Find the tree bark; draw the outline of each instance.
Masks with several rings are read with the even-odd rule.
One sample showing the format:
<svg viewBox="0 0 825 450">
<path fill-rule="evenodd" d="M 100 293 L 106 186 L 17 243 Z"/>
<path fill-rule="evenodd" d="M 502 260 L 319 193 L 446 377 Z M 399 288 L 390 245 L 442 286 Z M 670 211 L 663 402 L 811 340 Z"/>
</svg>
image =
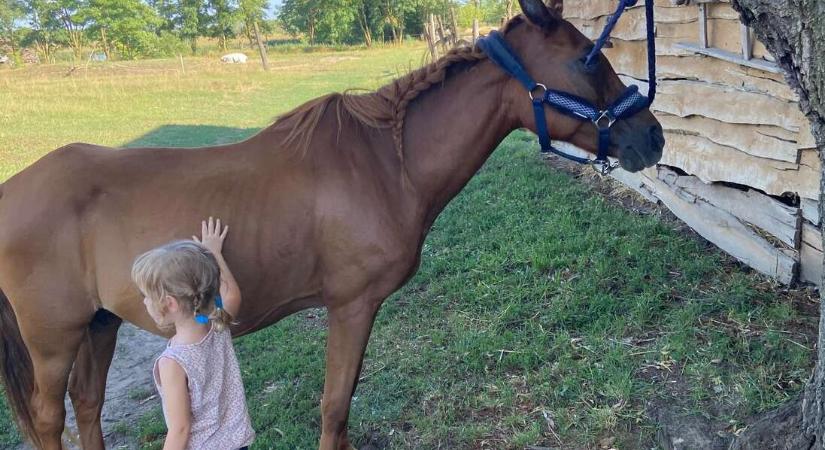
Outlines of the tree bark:
<svg viewBox="0 0 825 450">
<path fill-rule="evenodd" d="M 732 5 L 740 14 L 742 22 L 752 27 L 758 37 L 771 53 L 782 70 L 789 85 L 799 95 L 799 107 L 809 120 L 821 162 L 825 169 L 825 2 L 821 0 L 732 0 Z M 805 442 L 796 444 L 798 449 L 825 450 L 825 300 L 825 290 L 821 290 L 819 333 L 817 348 L 818 362 L 802 396 L 801 403 L 802 424 L 793 432 L 779 430 L 778 421 L 757 422 L 750 430 L 737 437 L 738 448 L 783 448 L 779 446 L 763 447 L 747 446 L 748 442 L 766 434 L 769 429 L 777 428 L 776 433 L 788 435 L 785 442 L 791 442 L 803 435 Z M 825 218 L 825 175 L 820 183 L 820 219 Z"/>
</svg>

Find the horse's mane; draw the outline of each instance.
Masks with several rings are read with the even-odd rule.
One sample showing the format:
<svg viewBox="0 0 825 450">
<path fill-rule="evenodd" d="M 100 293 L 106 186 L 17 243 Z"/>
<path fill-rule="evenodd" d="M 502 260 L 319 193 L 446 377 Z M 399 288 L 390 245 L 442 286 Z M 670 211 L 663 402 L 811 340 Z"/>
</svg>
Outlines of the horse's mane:
<svg viewBox="0 0 825 450">
<path fill-rule="evenodd" d="M 340 93 L 327 94 L 312 100 L 279 117 L 271 128 L 287 130 L 287 135 L 283 143 L 288 146 L 296 145 L 302 154 L 307 151 L 312 137 L 326 109 L 331 105 L 335 106 L 340 129 L 344 116 L 356 119 L 362 125 L 378 129 L 391 129 L 399 159 L 403 162 L 403 135 L 404 119 L 410 103 L 433 86 L 444 81 L 455 68 L 462 63 L 473 64 L 488 57 L 478 46 L 474 45 L 453 48 L 445 55 L 436 61 L 398 78 L 374 92 L 366 93 L 355 93 L 351 90 Z M 503 29 L 504 34 L 524 20 L 520 16 L 516 16 L 507 23 Z"/>
</svg>

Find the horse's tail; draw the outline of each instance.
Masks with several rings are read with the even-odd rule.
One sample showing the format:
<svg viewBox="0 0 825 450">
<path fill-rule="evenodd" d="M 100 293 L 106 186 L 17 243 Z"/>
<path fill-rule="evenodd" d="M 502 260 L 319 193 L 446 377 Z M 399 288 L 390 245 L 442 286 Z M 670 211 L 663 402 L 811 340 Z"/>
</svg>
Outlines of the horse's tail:
<svg viewBox="0 0 825 450">
<path fill-rule="evenodd" d="M 34 418 L 31 406 L 31 401 L 34 389 L 34 373 L 31 358 L 22 338 L 14 312 L 6 295 L 0 289 L 0 374 L 9 403 L 22 433 L 30 439 L 36 448 L 40 447 L 34 428 Z"/>
</svg>

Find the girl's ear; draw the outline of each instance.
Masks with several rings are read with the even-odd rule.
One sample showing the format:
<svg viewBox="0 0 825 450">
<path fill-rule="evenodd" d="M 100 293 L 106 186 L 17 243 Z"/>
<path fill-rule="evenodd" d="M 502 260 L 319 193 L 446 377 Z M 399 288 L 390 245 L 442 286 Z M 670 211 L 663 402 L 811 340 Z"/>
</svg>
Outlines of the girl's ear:
<svg viewBox="0 0 825 450">
<path fill-rule="evenodd" d="M 167 311 L 171 312 L 176 313 L 180 311 L 180 305 L 177 299 L 170 295 L 165 295 L 163 298 L 163 303 Z"/>
</svg>

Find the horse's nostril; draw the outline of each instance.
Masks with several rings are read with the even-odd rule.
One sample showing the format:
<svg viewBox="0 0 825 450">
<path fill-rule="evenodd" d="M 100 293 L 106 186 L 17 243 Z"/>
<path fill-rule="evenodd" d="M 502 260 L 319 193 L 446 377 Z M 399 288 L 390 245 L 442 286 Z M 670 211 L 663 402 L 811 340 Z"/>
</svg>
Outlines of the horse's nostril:
<svg viewBox="0 0 825 450">
<path fill-rule="evenodd" d="M 650 140 L 653 146 L 659 149 L 663 148 L 665 142 L 661 125 L 656 125 L 650 126 L 649 131 Z"/>
</svg>

